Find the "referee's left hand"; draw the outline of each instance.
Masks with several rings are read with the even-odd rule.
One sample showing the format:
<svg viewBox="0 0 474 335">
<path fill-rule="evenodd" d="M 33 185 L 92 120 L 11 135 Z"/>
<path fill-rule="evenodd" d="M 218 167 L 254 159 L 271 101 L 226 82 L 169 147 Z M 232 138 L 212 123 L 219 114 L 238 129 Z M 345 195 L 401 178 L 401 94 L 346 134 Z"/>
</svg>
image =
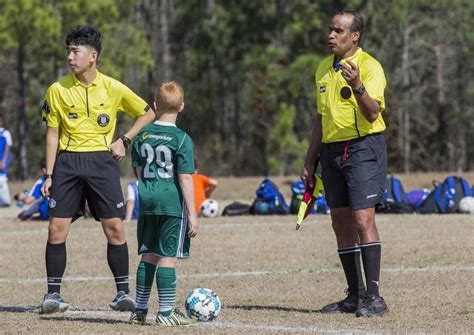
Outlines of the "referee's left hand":
<svg viewBox="0 0 474 335">
<path fill-rule="evenodd" d="M 126 150 L 121 139 L 119 139 L 110 145 L 110 150 L 114 159 L 118 161 L 119 161 L 124 158 L 126 154 Z"/>
</svg>

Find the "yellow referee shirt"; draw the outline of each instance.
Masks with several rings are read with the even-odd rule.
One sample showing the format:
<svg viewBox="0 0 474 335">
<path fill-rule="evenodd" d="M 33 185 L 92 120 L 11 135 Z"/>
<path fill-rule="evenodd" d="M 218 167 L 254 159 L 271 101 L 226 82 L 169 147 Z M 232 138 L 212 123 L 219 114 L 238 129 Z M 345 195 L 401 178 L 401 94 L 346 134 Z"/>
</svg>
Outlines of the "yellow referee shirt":
<svg viewBox="0 0 474 335">
<path fill-rule="evenodd" d="M 315 75 L 318 113 L 322 114 L 322 142 L 327 143 L 345 141 L 370 134 L 382 132 L 386 127 L 381 113 L 373 123 L 368 122 L 360 111 L 353 93 L 346 81 L 342 76 L 340 70 L 336 72 L 333 68 L 334 54 L 321 62 L 318 67 Z M 386 81 L 383 69 L 378 61 L 360 48 L 359 47 L 355 54 L 343 60 L 343 62 L 349 60 L 355 64 L 359 70 L 360 78 L 369 96 L 380 103 L 380 111 L 385 110 L 384 90 L 386 86 Z M 349 88 L 350 97 L 342 93 Z"/>
<path fill-rule="evenodd" d="M 55 82 L 47 90 L 43 107 L 43 118 L 49 127 L 59 128 L 59 150 L 78 152 L 108 151 L 113 139 L 117 118 L 117 113 L 124 111 L 136 117 L 144 115 L 149 107 L 144 100 L 122 83 L 97 71 L 97 75 L 93 83 L 86 87 L 72 73 Z"/>
</svg>

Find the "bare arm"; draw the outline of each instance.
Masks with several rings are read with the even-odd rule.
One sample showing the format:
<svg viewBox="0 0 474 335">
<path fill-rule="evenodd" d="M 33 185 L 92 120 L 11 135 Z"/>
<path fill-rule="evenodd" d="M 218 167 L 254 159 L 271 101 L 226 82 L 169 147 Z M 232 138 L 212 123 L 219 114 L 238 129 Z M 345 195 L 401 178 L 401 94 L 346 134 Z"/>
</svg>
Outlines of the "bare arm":
<svg viewBox="0 0 474 335">
<path fill-rule="evenodd" d="M 20 192 L 22 193 L 17 194 L 17 196 L 15 196 L 15 200 L 23 202 L 25 204 L 29 204 L 36 200 L 37 200 L 34 196 L 28 195 L 24 194 L 26 193 Z"/>
<path fill-rule="evenodd" d="M 218 183 L 216 179 L 210 178 L 209 181 L 209 185 L 205 190 L 205 192 L 206 198 L 210 198 L 217 187 Z"/>
<path fill-rule="evenodd" d="M 128 199 L 126 202 L 126 213 L 125 217 L 124 222 L 128 222 L 131 221 L 134 208 L 135 204 L 135 200 L 133 199 Z"/>
<path fill-rule="evenodd" d="M 180 186 L 183 196 L 188 212 L 188 216 L 190 224 L 190 229 L 188 235 L 190 237 L 194 237 L 198 234 L 199 225 L 195 208 L 194 193 L 194 186 L 193 179 L 191 174 L 179 174 L 178 177 Z"/>
<path fill-rule="evenodd" d="M 310 144 L 308 148 L 305 161 L 304 168 L 301 178 L 305 185 L 306 186 L 314 187 L 314 163 L 319 153 L 322 141 L 322 129 L 321 114 L 317 113 L 315 121 L 314 121 L 311 135 Z"/>
<path fill-rule="evenodd" d="M 3 156 L 0 162 L 0 169 L 6 168 L 5 167 L 7 162 L 7 158 L 10 151 L 10 146 L 8 145 L 6 145 L 5 150 L 3 154 Z"/>
<path fill-rule="evenodd" d="M 155 119 L 155 115 L 154 111 L 150 108 L 145 115 L 138 117 L 132 126 L 124 135 L 132 141 L 141 128 L 150 123 Z M 120 138 L 110 145 L 111 152 L 116 160 L 121 160 L 126 155 L 126 151 L 122 141 Z"/>
<path fill-rule="evenodd" d="M 370 97 L 366 91 L 361 94 L 354 93 L 356 100 L 362 114 L 368 122 L 373 123 L 377 118 L 380 112 L 380 103 L 374 99 Z M 359 75 L 359 70 L 353 62 L 347 61 L 350 66 L 341 65 L 342 75 L 346 80 L 353 90 L 357 89 L 363 85 Z"/>
<path fill-rule="evenodd" d="M 58 148 L 59 140 L 59 128 L 47 127 L 46 136 L 46 174 L 52 174 L 56 158 Z M 47 178 L 41 189 L 42 195 L 48 198 L 52 182 L 51 178 Z"/>
</svg>

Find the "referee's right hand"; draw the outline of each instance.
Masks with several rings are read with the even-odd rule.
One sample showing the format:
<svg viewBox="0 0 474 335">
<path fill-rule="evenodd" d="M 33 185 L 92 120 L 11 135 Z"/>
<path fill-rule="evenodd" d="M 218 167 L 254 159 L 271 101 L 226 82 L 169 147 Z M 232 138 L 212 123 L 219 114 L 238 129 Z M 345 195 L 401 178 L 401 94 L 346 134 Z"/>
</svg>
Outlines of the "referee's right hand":
<svg viewBox="0 0 474 335">
<path fill-rule="evenodd" d="M 305 166 L 303 170 L 303 172 L 301 176 L 301 180 L 302 180 L 305 186 L 305 188 L 313 188 L 315 183 L 314 172 L 314 167 L 310 166 L 309 167 Z"/>
<path fill-rule="evenodd" d="M 52 184 L 52 182 L 51 178 L 47 178 L 43 184 L 41 188 L 41 192 L 42 194 L 45 198 L 49 197 L 50 193 L 50 189 Z"/>
</svg>

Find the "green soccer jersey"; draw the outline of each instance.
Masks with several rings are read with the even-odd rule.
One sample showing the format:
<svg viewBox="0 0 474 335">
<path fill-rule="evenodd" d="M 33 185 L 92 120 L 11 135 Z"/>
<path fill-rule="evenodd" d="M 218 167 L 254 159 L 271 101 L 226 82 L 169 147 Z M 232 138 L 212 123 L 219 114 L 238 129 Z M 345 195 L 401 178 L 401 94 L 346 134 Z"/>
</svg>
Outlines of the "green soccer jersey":
<svg viewBox="0 0 474 335">
<path fill-rule="evenodd" d="M 172 123 L 157 121 L 145 127 L 137 134 L 132 146 L 132 167 L 142 166 L 142 172 L 139 178 L 139 187 L 140 215 L 164 215 L 178 217 L 183 217 L 185 206 L 178 179 L 178 174 L 191 174 L 195 173 L 194 160 L 194 148 L 192 140 L 185 132 Z"/>
</svg>

